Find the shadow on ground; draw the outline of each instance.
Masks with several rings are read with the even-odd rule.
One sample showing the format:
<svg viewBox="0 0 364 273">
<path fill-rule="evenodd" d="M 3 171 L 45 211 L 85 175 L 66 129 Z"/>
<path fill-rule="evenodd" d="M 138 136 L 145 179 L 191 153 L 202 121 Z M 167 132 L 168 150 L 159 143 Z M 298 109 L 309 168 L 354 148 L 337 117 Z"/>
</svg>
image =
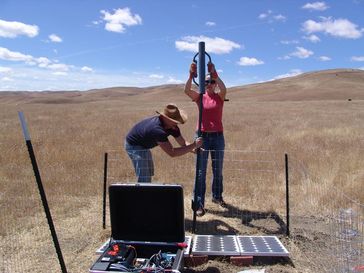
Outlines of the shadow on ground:
<svg viewBox="0 0 364 273">
<path fill-rule="evenodd" d="M 287 225 L 279 215 L 275 212 L 270 211 L 266 212 L 243 210 L 231 205 L 227 204 L 226 210 L 207 209 L 207 213 L 216 215 L 220 218 L 201 222 L 197 217 L 196 224 L 196 233 L 204 232 L 205 234 L 218 235 L 239 235 L 241 232 L 237 229 L 231 226 L 222 220 L 225 218 L 231 219 L 232 218 L 236 218 L 240 220 L 242 225 L 250 228 L 254 228 L 261 233 L 268 235 L 286 235 L 287 231 Z M 187 230 L 192 232 L 192 226 L 193 222 L 186 218 L 185 225 Z M 263 221 L 263 226 L 261 223 L 257 224 L 257 220 L 272 220 L 277 224 L 273 225 L 268 223 Z M 264 223 L 267 223 L 266 227 Z"/>
</svg>

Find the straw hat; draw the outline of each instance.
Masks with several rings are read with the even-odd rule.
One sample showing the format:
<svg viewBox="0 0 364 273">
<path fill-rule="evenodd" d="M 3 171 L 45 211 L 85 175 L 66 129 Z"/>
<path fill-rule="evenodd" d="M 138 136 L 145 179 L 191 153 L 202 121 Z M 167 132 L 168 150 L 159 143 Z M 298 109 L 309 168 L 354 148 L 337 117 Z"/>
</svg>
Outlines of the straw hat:
<svg viewBox="0 0 364 273">
<path fill-rule="evenodd" d="M 157 110 L 156 112 L 161 115 L 170 120 L 178 124 L 184 124 L 187 120 L 187 115 L 183 110 L 179 110 L 177 106 L 175 104 L 171 103 L 170 103 L 163 109 L 165 110 L 158 112 Z"/>
</svg>

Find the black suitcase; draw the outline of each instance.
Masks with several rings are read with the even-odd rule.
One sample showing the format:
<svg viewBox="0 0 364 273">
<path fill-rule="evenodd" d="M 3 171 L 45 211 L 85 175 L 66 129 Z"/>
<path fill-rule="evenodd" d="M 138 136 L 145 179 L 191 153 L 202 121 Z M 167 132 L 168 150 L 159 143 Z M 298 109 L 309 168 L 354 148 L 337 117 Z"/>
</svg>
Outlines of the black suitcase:
<svg viewBox="0 0 364 273">
<path fill-rule="evenodd" d="M 181 185 L 144 184 L 112 184 L 109 188 L 109 198 L 111 226 L 111 238 L 108 246 L 89 270 L 90 273 L 119 272 L 133 272 L 137 273 L 156 272 L 179 272 L 183 264 L 183 253 L 185 245 L 184 208 L 183 189 Z"/>
</svg>

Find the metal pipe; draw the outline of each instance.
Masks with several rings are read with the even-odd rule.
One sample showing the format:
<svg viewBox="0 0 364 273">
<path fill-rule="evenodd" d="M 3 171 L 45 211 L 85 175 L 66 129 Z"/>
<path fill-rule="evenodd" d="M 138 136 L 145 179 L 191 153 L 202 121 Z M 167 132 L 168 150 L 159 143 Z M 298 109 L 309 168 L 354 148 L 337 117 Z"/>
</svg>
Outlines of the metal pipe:
<svg viewBox="0 0 364 273">
<path fill-rule="evenodd" d="M 199 138 L 201 135 L 202 111 L 203 113 L 203 95 L 205 92 L 205 73 L 206 75 L 205 66 L 205 42 L 199 42 L 198 64 L 199 86 L 199 111 L 198 130 L 197 134 Z M 192 201 L 193 217 L 192 232 L 195 233 L 196 227 L 196 212 L 198 208 L 196 189 L 197 186 L 199 186 L 199 171 L 201 163 L 201 154 L 200 149 L 197 149 L 196 172 L 195 177 L 194 194 L 194 198 Z"/>
<path fill-rule="evenodd" d="M 19 117 L 21 124 L 24 136 L 28 150 L 31 162 L 36 180 L 38 187 L 41 199 L 46 216 L 53 241 L 56 251 L 62 272 L 63 273 L 67 273 L 66 267 L 64 261 L 61 250 L 58 240 L 55 228 L 53 222 L 50 210 L 48 204 L 45 192 L 43 186 L 41 178 L 36 159 L 32 145 L 30 137 L 26 124 L 23 112 L 18 112 Z"/>
<path fill-rule="evenodd" d="M 107 171 L 108 157 L 108 153 L 105 153 L 104 158 L 104 173 L 103 196 L 103 229 L 107 228 L 106 227 L 106 199 L 107 181 Z"/>
<path fill-rule="evenodd" d="M 289 179 L 288 162 L 288 156 L 289 155 L 285 154 L 285 170 L 286 188 L 286 235 L 289 236 L 290 236 L 290 229 L 289 231 L 290 225 L 290 218 L 289 201 Z"/>
</svg>

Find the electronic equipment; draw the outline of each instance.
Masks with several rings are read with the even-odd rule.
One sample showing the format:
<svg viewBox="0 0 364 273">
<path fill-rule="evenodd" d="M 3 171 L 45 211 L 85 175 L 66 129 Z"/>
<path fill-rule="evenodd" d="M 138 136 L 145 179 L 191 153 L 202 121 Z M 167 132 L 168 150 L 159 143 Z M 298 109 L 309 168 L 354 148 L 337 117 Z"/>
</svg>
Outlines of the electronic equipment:
<svg viewBox="0 0 364 273">
<path fill-rule="evenodd" d="M 156 272 L 179 272 L 182 265 L 185 244 L 183 188 L 179 185 L 149 184 L 112 184 L 109 188 L 109 196 L 111 227 L 111 235 L 109 244 L 89 270 L 90 273 L 120 272 L 133 272 L 137 273 Z"/>
</svg>

